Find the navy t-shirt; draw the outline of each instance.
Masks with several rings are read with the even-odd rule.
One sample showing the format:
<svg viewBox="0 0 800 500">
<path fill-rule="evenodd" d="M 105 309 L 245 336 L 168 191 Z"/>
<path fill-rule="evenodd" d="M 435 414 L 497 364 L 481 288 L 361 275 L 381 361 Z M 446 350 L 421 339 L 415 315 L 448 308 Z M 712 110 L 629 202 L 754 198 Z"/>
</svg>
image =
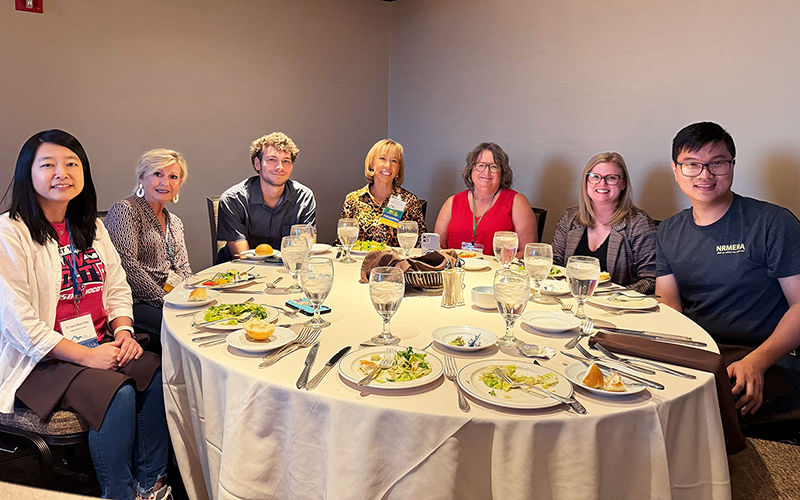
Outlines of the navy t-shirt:
<svg viewBox="0 0 800 500">
<path fill-rule="evenodd" d="M 656 251 L 657 277 L 673 274 L 680 291 L 684 314 L 704 328 L 717 342 L 737 345 L 758 346 L 770 336 L 789 307 L 777 279 L 800 274 L 800 221 L 787 209 L 770 203 L 734 195 L 732 205 L 721 219 L 708 226 L 699 226 L 694 222 L 691 207 L 663 221 L 658 228 Z"/>
</svg>

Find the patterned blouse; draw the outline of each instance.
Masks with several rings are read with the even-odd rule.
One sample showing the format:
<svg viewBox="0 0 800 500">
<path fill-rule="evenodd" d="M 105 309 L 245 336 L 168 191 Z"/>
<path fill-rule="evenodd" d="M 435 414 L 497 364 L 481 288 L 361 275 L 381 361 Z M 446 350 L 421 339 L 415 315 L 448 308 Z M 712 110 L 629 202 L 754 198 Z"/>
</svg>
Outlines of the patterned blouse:
<svg viewBox="0 0 800 500">
<path fill-rule="evenodd" d="M 389 201 L 389 197 L 379 206 L 369 192 L 369 185 L 350 193 L 346 197 L 340 218 L 356 218 L 359 223 L 359 240 L 370 240 L 385 243 L 390 246 L 399 246 L 396 229 L 380 223 L 379 221 L 383 212 Z M 412 220 L 418 223 L 420 239 L 422 234 L 427 232 L 424 216 L 421 207 L 421 202 L 417 196 L 401 187 L 395 186 L 393 196 L 398 196 L 407 203 L 401 220 Z"/>
<path fill-rule="evenodd" d="M 165 233 L 151 206 L 142 198 L 132 196 L 116 203 L 111 207 L 104 221 L 112 241 L 118 252 L 130 286 L 134 302 L 141 302 L 162 308 L 166 292 L 163 287 L 170 270 L 185 278 L 192 276 L 184 239 L 184 230 L 181 219 L 164 208 L 163 212 L 169 221 L 169 250 L 165 241 Z"/>
</svg>

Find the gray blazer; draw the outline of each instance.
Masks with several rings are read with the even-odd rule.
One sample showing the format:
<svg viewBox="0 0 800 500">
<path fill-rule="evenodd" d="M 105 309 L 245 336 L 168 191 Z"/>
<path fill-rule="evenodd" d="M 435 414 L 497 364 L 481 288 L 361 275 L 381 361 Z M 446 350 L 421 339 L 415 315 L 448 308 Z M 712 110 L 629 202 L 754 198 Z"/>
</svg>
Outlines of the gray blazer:
<svg viewBox="0 0 800 500">
<path fill-rule="evenodd" d="M 637 208 L 633 208 L 629 216 L 620 223 L 612 226 L 608 239 L 607 268 L 613 282 L 646 294 L 654 293 L 656 271 L 655 252 L 657 225 L 645 212 Z M 586 228 L 576 222 L 577 206 L 568 209 L 557 224 L 552 244 L 553 248 L 554 264 L 564 266 L 569 256 L 573 255 Z"/>
</svg>

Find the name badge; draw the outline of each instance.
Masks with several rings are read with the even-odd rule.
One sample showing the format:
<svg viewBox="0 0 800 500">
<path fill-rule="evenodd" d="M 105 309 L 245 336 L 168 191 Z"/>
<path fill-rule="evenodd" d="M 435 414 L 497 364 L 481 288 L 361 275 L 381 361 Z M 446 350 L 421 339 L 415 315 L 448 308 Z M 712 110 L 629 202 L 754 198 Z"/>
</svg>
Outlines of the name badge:
<svg viewBox="0 0 800 500">
<path fill-rule="evenodd" d="M 390 197 L 386 207 L 383 211 L 381 218 L 379 222 L 390 227 L 397 228 L 404 212 L 407 203 L 398 197 L 393 196 Z"/>
<path fill-rule="evenodd" d="M 176 287 L 183 281 L 183 277 L 174 272 L 175 271 L 170 270 L 167 278 L 163 287 L 165 291 L 170 292 Z"/>
<path fill-rule="evenodd" d="M 72 341 L 90 348 L 98 347 L 97 338 L 97 334 L 95 330 L 92 318 L 90 314 L 86 314 L 78 317 L 63 321 L 60 324 L 62 333 L 64 337 Z"/>
</svg>

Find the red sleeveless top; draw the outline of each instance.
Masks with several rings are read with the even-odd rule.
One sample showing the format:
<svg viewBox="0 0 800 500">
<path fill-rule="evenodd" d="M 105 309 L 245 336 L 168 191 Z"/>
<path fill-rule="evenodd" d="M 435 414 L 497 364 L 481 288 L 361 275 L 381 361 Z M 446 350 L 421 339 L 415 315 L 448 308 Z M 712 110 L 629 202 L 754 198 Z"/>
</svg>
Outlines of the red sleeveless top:
<svg viewBox="0 0 800 500">
<path fill-rule="evenodd" d="M 474 243 L 484 244 L 484 255 L 493 255 L 493 236 L 496 231 L 515 231 L 512 219 L 512 211 L 513 201 L 517 192 L 511 189 L 502 189 L 495 203 L 484 215 L 478 224 Z M 450 221 L 448 227 L 446 247 L 460 249 L 463 242 L 472 242 L 473 234 L 473 214 L 468 195 L 469 190 L 466 190 L 455 195 L 453 199 Z"/>
</svg>

